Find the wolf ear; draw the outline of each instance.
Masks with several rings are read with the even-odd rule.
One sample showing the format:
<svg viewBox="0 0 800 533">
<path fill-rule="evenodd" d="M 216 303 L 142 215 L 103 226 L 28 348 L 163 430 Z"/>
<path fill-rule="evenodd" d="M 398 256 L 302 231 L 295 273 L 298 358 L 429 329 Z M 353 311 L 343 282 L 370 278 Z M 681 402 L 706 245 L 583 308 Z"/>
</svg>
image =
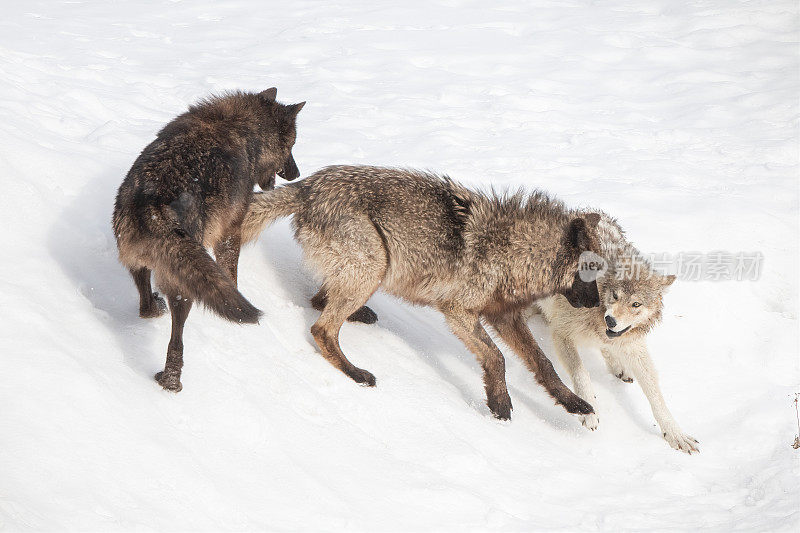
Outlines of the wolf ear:
<svg viewBox="0 0 800 533">
<path fill-rule="evenodd" d="M 273 87 L 258 93 L 262 98 L 267 101 L 274 102 L 277 96 L 277 88 Z"/>
<path fill-rule="evenodd" d="M 589 218 L 589 214 L 583 217 L 577 217 L 571 220 L 568 230 L 568 238 L 569 242 L 575 249 L 580 251 L 593 250 L 596 248 L 594 239 L 591 234 L 591 230 L 595 227 L 598 219 L 594 221 L 594 225 L 591 224 L 591 219 L 588 224 L 586 218 Z"/>
<path fill-rule="evenodd" d="M 665 276 L 662 276 L 662 278 L 661 282 L 663 287 L 667 287 L 669 286 L 675 281 L 676 277 L 675 275 L 669 275 Z"/>
<path fill-rule="evenodd" d="M 598 285 L 596 280 L 586 282 L 581 279 L 579 273 L 576 272 L 571 287 L 564 292 L 565 297 L 572 307 L 576 308 L 580 308 L 584 307 L 589 308 L 596 307 L 600 305 Z"/>
<path fill-rule="evenodd" d="M 290 116 L 294 117 L 298 116 L 297 115 L 304 106 L 306 103 L 305 101 L 299 103 L 288 106 L 287 105 L 287 110 Z"/>
<path fill-rule="evenodd" d="M 586 224 L 583 218 L 575 218 L 570 221 L 568 232 L 568 241 L 573 248 L 580 249 L 585 249 L 582 245 L 586 237 Z"/>
<path fill-rule="evenodd" d="M 598 213 L 588 213 L 583 217 L 586 222 L 588 228 L 593 228 L 597 227 L 601 217 Z"/>
</svg>

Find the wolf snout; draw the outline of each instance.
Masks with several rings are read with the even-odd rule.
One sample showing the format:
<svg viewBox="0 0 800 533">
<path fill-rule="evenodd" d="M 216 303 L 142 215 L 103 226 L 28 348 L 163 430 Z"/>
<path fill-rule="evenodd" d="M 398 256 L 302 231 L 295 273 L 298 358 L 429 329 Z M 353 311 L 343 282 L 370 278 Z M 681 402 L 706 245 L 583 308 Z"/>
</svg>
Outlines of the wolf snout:
<svg viewBox="0 0 800 533">
<path fill-rule="evenodd" d="M 288 158 L 284 164 L 283 168 L 277 172 L 278 176 L 288 181 L 292 181 L 300 176 L 300 172 L 292 155 L 290 154 Z"/>
<path fill-rule="evenodd" d="M 613 316 L 609 315 L 605 315 L 605 320 L 606 324 L 609 329 L 614 329 L 612 328 L 616 327 L 617 323 Z"/>
<path fill-rule="evenodd" d="M 287 170 L 286 168 L 279 170 L 277 173 L 278 176 L 290 182 L 300 176 L 299 171 L 295 166 L 295 169 L 291 169 Z"/>
</svg>

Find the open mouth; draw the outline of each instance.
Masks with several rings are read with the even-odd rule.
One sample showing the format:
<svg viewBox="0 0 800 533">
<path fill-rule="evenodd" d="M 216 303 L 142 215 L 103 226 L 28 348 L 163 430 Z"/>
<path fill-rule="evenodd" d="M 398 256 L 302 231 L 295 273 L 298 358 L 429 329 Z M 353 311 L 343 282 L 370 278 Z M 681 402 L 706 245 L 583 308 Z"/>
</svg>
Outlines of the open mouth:
<svg viewBox="0 0 800 533">
<path fill-rule="evenodd" d="M 620 336 L 629 330 L 631 326 L 629 326 L 618 332 L 613 331 L 609 329 L 606 330 L 606 335 L 610 338 L 615 338 Z"/>
</svg>

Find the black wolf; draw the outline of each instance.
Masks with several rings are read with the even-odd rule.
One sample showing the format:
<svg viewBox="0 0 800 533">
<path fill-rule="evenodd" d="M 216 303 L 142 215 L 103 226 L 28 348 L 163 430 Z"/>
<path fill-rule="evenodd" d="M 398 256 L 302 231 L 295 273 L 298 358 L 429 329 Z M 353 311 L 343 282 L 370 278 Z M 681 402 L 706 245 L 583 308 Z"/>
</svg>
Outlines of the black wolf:
<svg viewBox="0 0 800 533">
<path fill-rule="evenodd" d="M 203 100 L 167 124 L 137 158 L 118 191 L 113 217 L 113 225 L 121 261 L 130 271 L 140 295 L 139 315 L 144 318 L 160 316 L 167 310 L 164 300 L 151 290 L 150 275 L 152 270 L 158 287 L 165 293 L 172 317 L 172 330 L 164 371 L 157 374 L 156 379 L 165 389 L 177 392 L 182 388 L 180 378 L 183 361 L 183 326 L 194 300 L 200 301 L 223 318 L 240 323 L 257 323 L 261 313 L 237 291 L 237 266 L 241 240 L 241 226 L 257 183 L 263 189 L 273 189 L 277 174 L 291 181 L 300 175 L 291 153 L 296 137 L 296 116 L 306 102 L 287 106 L 275 101 L 277 89 L 272 88 L 257 94 L 237 92 Z M 206 252 L 212 247 L 216 261 Z"/>
</svg>

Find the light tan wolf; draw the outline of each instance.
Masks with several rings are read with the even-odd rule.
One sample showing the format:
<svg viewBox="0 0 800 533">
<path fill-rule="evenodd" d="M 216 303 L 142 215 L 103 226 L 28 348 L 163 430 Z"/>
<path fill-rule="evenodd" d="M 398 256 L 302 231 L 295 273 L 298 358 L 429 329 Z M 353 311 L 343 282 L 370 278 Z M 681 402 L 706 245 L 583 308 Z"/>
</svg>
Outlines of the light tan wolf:
<svg viewBox="0 0 800 533">
<path fill-rule="evenodd" d="M 563 297 L 555 295 L 535 302 L 543 312 L 550 325 L 557 354 L 571 375 L 575 393 L 588 401 L 594 402 L 595 395 L 590 378 L 578 354 L 577 346 L 595 347 L 599 349 L 610 372 L 622 380 L 629 383 L 636 379 L 648 400 L 664 437 L 673 448 L 689 453 L 698 452 L 698 441 L 683 433 L 667 407 L 659 387 L 657 374 L 646 344 L 647 333 L 660 321 L 662 314 L 663 294 L 676 278 L 672 275 L 664 276 L 656 273 L 635 247 L 627 241 L 620 226 L 608 215 L 602 214 L 597 231 L 607 268 L 597 279 L 601 303 L 599 307 L 588 309 L 574 309 Z M 583 426 L 595 431 L 599 423 L 597 413 L 581 416 Z"/>
<path fill-rule="evenodd" d="M 524 322 L 522 312 L 534 299 L 561 292 L 575 305 L 598 305 L 596 284 L 584 283 L 577 277 L 578 257 L 583 250 L 599 251 L 594 228 L 600 216 L 593 214 L 578 215 L 541 193 L 508 196 L 486 195 L 465 188 L 446 178 L 423 172 L 360 166 L 336 166 L 325 168 L 304 180 L 255 196 L 243 225 L 243 242 L 255 238 L 265 226 L 280 217 L 294 215 L 295 236 L 304 249 L 306 259 L 323 278 L 323 285 L 313 302 L 323 311 L 311 331 L 324 358 L 358 383 L 375 386 L 375 376 L 353 365 L 341 351 L 337 338 L 344 321 L 361 307 L 378 288 L 416 304 L 433 306 L 443 313 L 451 329 L 477 357 L 483 369 L 487 403 L 493 415 L 508 420 L 513 406 L 506 388 L 504 357 L 482 326 L 481 320 L 488 322 L 517 353 L 553 397 L 571 413 L 591 414 L 592 406 L 574 394 L 562 383 Z"/>
</svg>

